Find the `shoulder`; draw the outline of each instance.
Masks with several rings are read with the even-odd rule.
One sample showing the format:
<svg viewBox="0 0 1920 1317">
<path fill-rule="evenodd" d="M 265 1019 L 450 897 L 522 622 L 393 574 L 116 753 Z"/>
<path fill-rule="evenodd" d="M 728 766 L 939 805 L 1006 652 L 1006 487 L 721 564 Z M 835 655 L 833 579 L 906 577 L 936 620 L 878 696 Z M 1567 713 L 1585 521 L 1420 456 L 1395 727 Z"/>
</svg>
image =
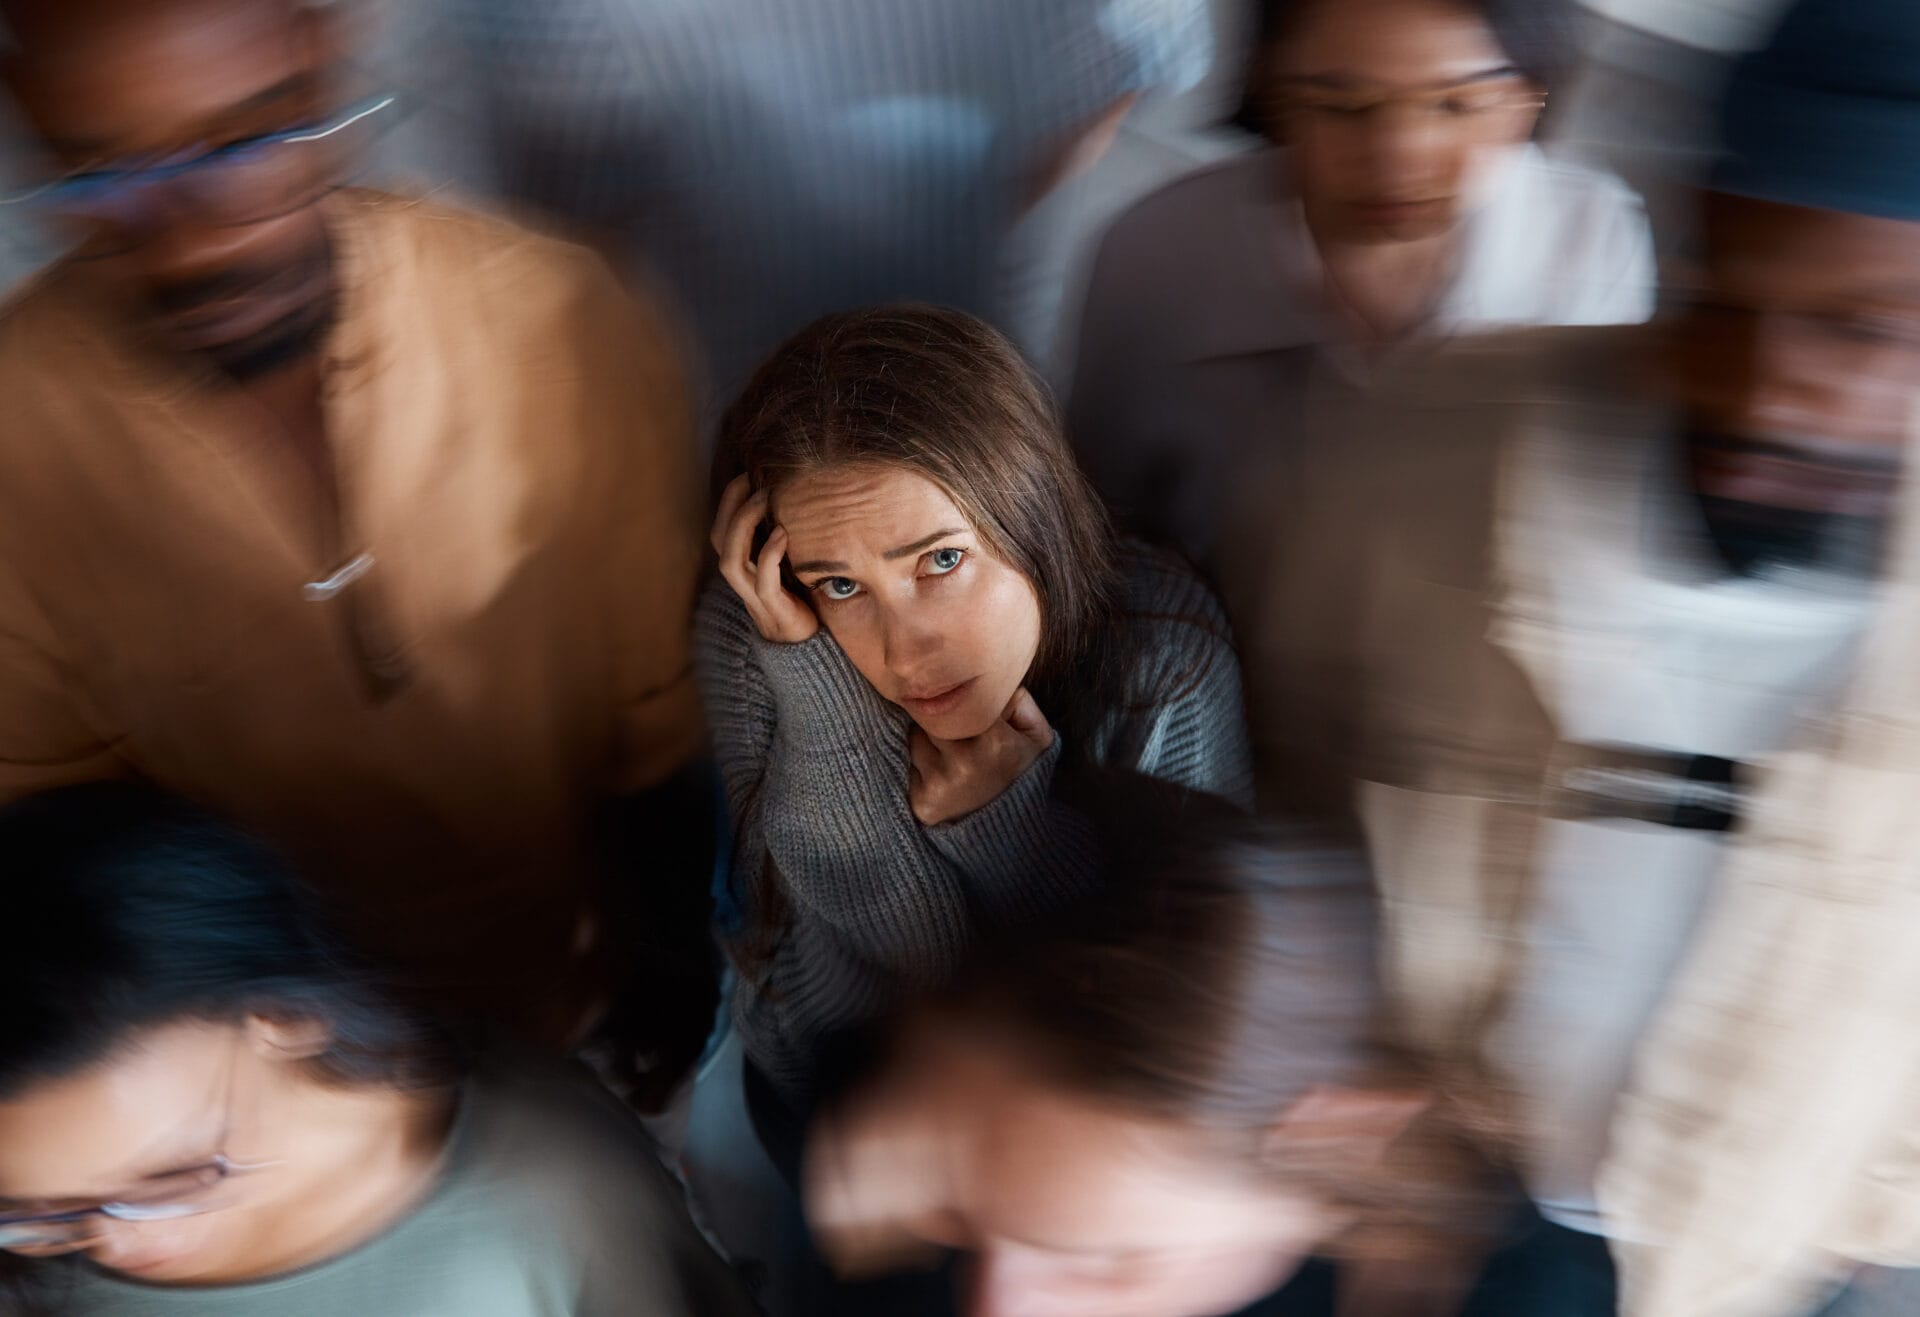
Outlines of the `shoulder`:
<svg viewBox="0 0 1920 1317">
<path fill-rule="evenodd" d="M 1474 265 L 1490 313 L 1517 322 L 1580 324 L 1631 323 L 1646 320 L 1652 311 L 1656 275 L 1650 226 L 1641 198 L 1616 175 L 1554 156 L 1531 144 L 1520 153 L 1486 223 L 1474 237 Z"/>
<path fill-rule="evenodd" d="M 1664 332 L 1657 324 L 1622 324 L 1616 325 L 1530 326 L 1455 338 L 1413 363 L 1387 383 L 1393 398 L 1401 407 L 1427 414 L 1466 411 L 1481 413 L 1534 408 L 1542 404 L 1592 403 L 1608 399 L 1640 404 L 1653 394 Z M 1427 446 L 1436 436 L 1419 434 L 1410 440 Z"/>
<path fill-rule="evenodd" d="M 592 347 L 610 337 L 623 343 L 636 333 L 657 340 L 662 351 L 672 349 L 671 317 L 658 294 L 634 295 L 595 251 L 500 215 L 400 194 L 355 189 L 343 194 L 342 204 L 376 249 L 444 297 L 452 310 L 467 309 L 484 318 L 485 328 L 527 341 L 548 342 L 556 336 Z"/>
<path fill-rule="evenodd" d="M 1094 275 L 1094 295 L 1159 289 L 1191 296 L 1185 281 L 1197 273 L 1231 265 L 1231 246 L 1243 240 L 1247 207 L 1275 203 L 1279 196 L 1280 153 L 1271 149 L 1232 156 L 1179 177 L 1129 206 L 1108 226 L 1099 242 Z"/>
<path fill-rule="evenodd" d="M 1190 561 L 1177 552 L 1130 536 L 1121 538 L 1117 557 L 1125 592 L 1124 614 L 1132 621 L 1147 622 L 1170 618 L 1201 626 L 1225 628 L 1226 616 L 1208 583 Z"/>
<path fill-rule="evenodd" d="M 97 318 L 73 271 L 65 263 L 56 263 L 29 277 L 0 300 L 0 377 L 8 381 L 3 393 L 13 401 L 21 397 L 19 390 L 39 379 L 51 383 L 66 371 L 46 369 L 57 363 L 70 370 L 72 361 L 61 362 L 61 354 L 88 349 L 103 342 L 104 326 Z"/>
<path fill-rule="evenodd" d="M 496 1202 L 527 1232 L 558 1236 L 584 1248 L 598 1241 L 634 1246 L 645 1241 L 632 1235 L 636 1227 L 678 1228 L 685 1208 L 636 1117 L 581 1070 L 548 1059 L 510 1053 L 486 1059 L 469 1081 L 460 1118 L 456 1192 L 468 1200 Z"/>
<path fill-rule="evenodd" d="M 1516 162 L 1516 182 L 1547 218 L 1565 223 L 1586 223 L 1644 219 L 1644 204 L 1640 196 L 1617 175 L 1543 150 L 1535 145 L 1525 148 Z"/>
<path fill-rule="evenodd" d="M 1163 704 L 1226 672 L 1237 673 L 1231 628 L 1225 611 L 1211 586 L 1185 558 L 1172 551 L 1129 537 L 1120 543 L 1119 563 L 1124 582 L 1123 622 L 1127 643 L 1126 687 L 1134 703 Z"/>
</svg>

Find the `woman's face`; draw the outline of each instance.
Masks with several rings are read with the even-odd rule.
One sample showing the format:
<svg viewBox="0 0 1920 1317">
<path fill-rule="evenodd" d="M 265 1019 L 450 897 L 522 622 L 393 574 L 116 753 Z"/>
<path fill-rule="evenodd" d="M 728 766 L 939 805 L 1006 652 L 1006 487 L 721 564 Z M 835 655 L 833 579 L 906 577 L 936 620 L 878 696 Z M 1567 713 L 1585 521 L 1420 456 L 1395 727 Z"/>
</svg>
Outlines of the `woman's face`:
<svg viewBox="0 0 1920 1317">
<path fill-rule="evenodd" d="M 917 1248 L 961 1250 L 967 1257 L 962 1281 L 970 1317 L 1197 1317 L 1234 1312 L 1278 1288 L 1341 1223 L 1334 1212 L 1255 1175 L 1204 1132 L 1044 1083 L 980 1044 L 941 1044 L 866 1092 L 818 1128 L 810 1153 L 807 1194 L 810 1221 L 837 1262 L 880 1269 L 910 1260 Z"/>
<path fill-rule="evenodd" d="M 987 548 L 965 515 L 937 484 L 905 468 L 859 467 L 808 475 L 778 490 L 773 514 L 789 535 L 788 562 L 825 626 L 868 682 L 884 697 L 905 709 L 930 737 L 956 741 L 979 735 L 1001 717 L 1032 667 L 1042 633 L 1039 600 L 1028 580 Z"/>
<path fill-rule="evenodd" d="M 289 1144 L 266 1132 L 260 1117 L 287 1079 L 252 1047 L 245 1027 L 184 1023 L 155 1028 L 113 1056 L 75 1075 L 40 1084 L 0 1104 L 0 1217 L 83 1212 L 105 1204 L 157 1219 L 124 1220 L 96 1213 L 85 1217 L 74 1236 L 58 1245 L 8 1245 L 30 1257 L 82 1251 L 101 1267 L 153 1283 L 192 1283 L 233 1273 L 262 1238 L 263 1214 L 293 1191 Z"/>
<path fill-rule="evenodd" d="M 1290 147 L 1288 171 L 1319 240 L 1369 244 L 1413 241 L 1443 234 L 1481 202 L 1506 152 L 1528 139 L 1538 116 L 1539 90 L 1516 71 L 1474 6 L 1445 0 L 1304 0 L 1308 8 L 1281 42 L 1267 70 L 1283 136 Z"/>
</svg>

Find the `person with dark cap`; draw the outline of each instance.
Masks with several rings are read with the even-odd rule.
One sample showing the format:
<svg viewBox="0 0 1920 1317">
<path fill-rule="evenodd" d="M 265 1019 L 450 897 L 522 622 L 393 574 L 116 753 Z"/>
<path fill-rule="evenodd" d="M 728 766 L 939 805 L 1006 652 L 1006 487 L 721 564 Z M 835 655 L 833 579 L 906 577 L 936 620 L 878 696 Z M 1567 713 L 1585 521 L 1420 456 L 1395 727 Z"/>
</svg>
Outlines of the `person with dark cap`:
<svg viewBox="0 0 1920 1317">
<path fill-rule="evenodd" d="M 36 181 L 7 199 L 64 234 L 68 254 L 0 310 L 0 801 L 78 780 L 138 776 L 231 814 L 284 848 L 340 902 L 356 938 L 400 966 L 420 1003 L 504 1022 L 545 1044 L 566 1041 L 618 987 L 605 876 L 617 868 L 594 826 L 677 788 L 704 735 L 690 664 L 691 613 L 700 552 L 691 403 L 674 331 L 586 250 L 438 203 L 345 186 L 365 149 L 402 108 L 351 59 L 357 6 L 281 0 L 0 0 L 0 78 L 31 129 Z M 655 969 L 684 954 L 690 1019 L 677 1051 L 698 1053 L 717 994 L 702 910 L 707 872 L 691 859 L 686 937 L 646 959 Z M 647 882 L 665 885 L 664 828 L 644 859 Z M 704 847 L 709 833 L 680 809 L 678 821 Z"/>
<path fill-rule="evenodd" d="M 1374 398 L 1309 418 L 1324 433 L 1248 485 L 1225 586 L 1240 629 L 1264 803 L 1331 811 L 1366 833 L 1387 907 L 1388 963 L 1402 1029 L 1483 1096 L 1538 1210 L 1490 1314 L 1625 1312 L 1630 1317 L 1796 1317 L 1844 1292 L 1840 1312 L 1914 1312 L 1920 1249 L 1920 809 L 1920 490 L 1909 476 L 1920 410 L 1920 8 L 1907 0 L 1799 0 L 1768 43 L 1740 63 L 1722 102 L 1724 157 L 1703 195 L 1696 269 L 1672 272 L 1668 313 L 1648 328 L 1521 330 L 1410 359 Z"/>
</svg>

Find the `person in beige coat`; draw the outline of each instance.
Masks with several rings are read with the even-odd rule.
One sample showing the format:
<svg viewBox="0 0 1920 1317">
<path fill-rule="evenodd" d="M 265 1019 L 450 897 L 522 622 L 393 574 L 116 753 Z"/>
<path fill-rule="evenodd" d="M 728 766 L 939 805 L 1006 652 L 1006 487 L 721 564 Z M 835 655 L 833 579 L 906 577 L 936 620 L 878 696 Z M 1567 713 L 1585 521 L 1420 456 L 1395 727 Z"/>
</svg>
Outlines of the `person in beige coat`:
<svg viewBox="0 0 1920 1317">
<path fill-rule="evenodd" d="M 565 1038 L 612 981 L 610 922 L 590 815 L 668 782 L 698 753 L 703 732 L 689 649 L 699 546 L 691 397 L 674 334 L 589 252 L 475 213 L 341 185 L 395 99 L 352 80 L 344 15 L 275 0 L 5 1 L 13 43 L 0 68 L 36 137 L 36 186 L 10 199 L 60 230 L 73 249 L 0 311 L 0 801 L 96 777 L 141 777 L 229 814 L 284 847 L 338 904 L 355 937 L 396 964 L 409 991 L 431 1006 L 506 1020 L 546 1042 Z M 661 838 L 651 837 L 647 881 L 659 880 Z"/>
<path fill-rule="evenodd" d="M 1920 714 L 1920 494 L 1906 477 L 1920 395 L 1920 192 L 1910 168 L 1920 126 L 1907 94 L 1920 70 L 1920 12 L 1875 0 L 1806 0 L 1735 77 L 1726 102 L 1727 157 L 1703 201 L 1702 268 L 1674 290 L 1677 313 L 1652 328 L 1528 331 L 1466 344 L 1406 365 L 1392 387 L 1327 401 L 1284 466 L 1250 482 L 1225 586 L 1241 637 L 1265 804 L 1348 815 L 1370 842 L 1382 890 L 1401 1025 L 1490 1098 L 1539 1216 L 1540 1285 L 1517 1288 L 1501 1313 L 1615 1311 L 1634 1317 L 1792 1317 L 1853 1284 L 1837 1312 L 1910 1311 L 1920 1232 Z"/>
</svg>

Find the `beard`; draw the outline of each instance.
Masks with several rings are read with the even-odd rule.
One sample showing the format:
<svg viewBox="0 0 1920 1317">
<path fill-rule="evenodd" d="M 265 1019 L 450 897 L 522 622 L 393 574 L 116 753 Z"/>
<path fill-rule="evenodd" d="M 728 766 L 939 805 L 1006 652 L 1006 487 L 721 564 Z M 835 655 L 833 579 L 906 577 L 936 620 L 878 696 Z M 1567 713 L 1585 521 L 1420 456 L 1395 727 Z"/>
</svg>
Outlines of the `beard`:
<svg viewBox="0 0 1920 1317">
<path fill-rule="evenodd" d="M 334 317 L 334 298 L 329 298 L 283 319 L 254 335 L 204 351 L 202 355 L 235 383 L 246 384 L 288 365 L 317 354 L 332 328 Z"/>
<path fill-rule="evenodd" d="M 1888 522 L 1887 517 L 1753 502 L 1708 494 L 1689 483 L 1706 540 L 1715 557 L 1734 575 L 1751 577 L 1782 569 L 1816 570 L 1868 580 L 1879 572 Z M 1782 445 L 1696 429 L 1685 437 L 1688 452 L 1777 453 Z M 1897 476 L 1897 466 L 1878 469 L 1890 479 Z"/>
<path fill-rule="evenodd" d="M 323 241 L 283 265 L 230 269 L 195 280 L 155 287 L 148 291 L 149 308 L 161 318 L 184 314 L 234 298 L 285 296 L 285 290 L 310 285 L 324 287 L 324 294 L 298 304 L 262 328 L 231 340 L 189 349 L 237 384 L 245 384 L 318 352 L 333 326 L 338 300 L 331 283 L 332 253 Z"/>
</svg>

